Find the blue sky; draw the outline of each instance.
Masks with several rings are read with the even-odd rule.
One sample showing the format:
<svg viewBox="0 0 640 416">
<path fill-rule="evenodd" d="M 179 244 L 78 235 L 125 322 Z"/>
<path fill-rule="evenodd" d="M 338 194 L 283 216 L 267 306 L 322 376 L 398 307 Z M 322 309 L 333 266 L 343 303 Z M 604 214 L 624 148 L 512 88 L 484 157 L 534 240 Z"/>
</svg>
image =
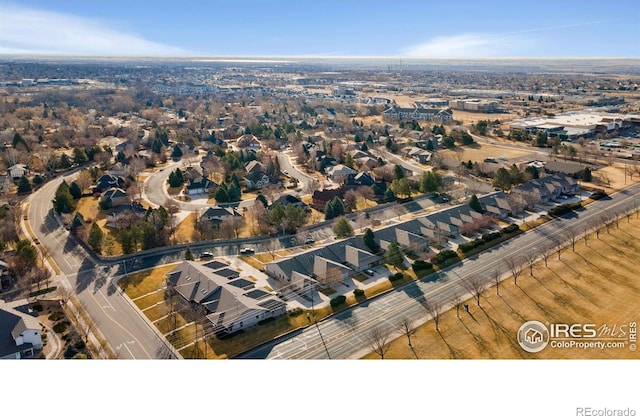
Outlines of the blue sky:
<svg viewBox="0 0 640 416">
<path fill-rule="evenodd" d="M 11 2 L 0 0 L 0 54 L 46 54 L 116 56 L 360 56 L 437 57 L 640 57 L 640 0 L 585 1 L 536 1 L 368 0 L 281 1 L 275 0 L 212 0 L 207 1 L 125 0 L 96 1 L 92 0 L 23 0 Z"/>
</svg>

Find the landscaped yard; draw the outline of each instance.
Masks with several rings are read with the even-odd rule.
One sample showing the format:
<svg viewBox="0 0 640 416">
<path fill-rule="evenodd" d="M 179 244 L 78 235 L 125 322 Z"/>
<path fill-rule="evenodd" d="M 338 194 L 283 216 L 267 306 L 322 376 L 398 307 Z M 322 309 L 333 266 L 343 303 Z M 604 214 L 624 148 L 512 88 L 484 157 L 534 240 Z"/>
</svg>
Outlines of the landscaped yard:
<svg viewBox="0 0 640 416">
<path fill-rule="evenodd" d="M 400 336 L 392 342 L 385 358 L 406 359 L 483 358 L 509 359 L 514 358 L 555 359 L 640 359 L 640 353 L 627 348 L 617 349 L 558 349 L 549 347 L 538 353 L 527 353 L 517 344 L 516 335 L 519 327 L 525 322 L 531 320 L 554 323 L 595 323 L 598 328 L 603 324 L 620 326 L 638 320 L 637 301 L 640 297 L 640 283 L 637 270 L 637 254 L 640 249 L 640 221 L 635 213 L 627 224 L 627 217 L 620 220 L 619 229 L 612 227 L 610 236 L 604 230 L 600 232 L 600 241 L 593 234 L 587 241 L 587 247 L 582 240 L 576 244 L 576 251 L 572 252 L 571 247 L 564 249 L 559 260 L 555 254 L 549 260 L 547 269 L 542 261 L 535 264 L 532 277 L 527 266 L 515 287 L 512 277 L 500 282 L 498 296 L 495 287 L 488 288 L 481 297 L 481 307 L 476 306 L 475 299 L 468 300 L 469 312 L 460 311 L 460 320 L 456 316 L 455 308 L 446 312 L 440 317 L 439 332 L 435 332 L 435 324 L 431 321 L 420 327 L 411 339 L 415 354 L 408 346 L 406 336 Z M 363 357 L 371 359 L 380 357 L 373 352 Z"/>
</svg>

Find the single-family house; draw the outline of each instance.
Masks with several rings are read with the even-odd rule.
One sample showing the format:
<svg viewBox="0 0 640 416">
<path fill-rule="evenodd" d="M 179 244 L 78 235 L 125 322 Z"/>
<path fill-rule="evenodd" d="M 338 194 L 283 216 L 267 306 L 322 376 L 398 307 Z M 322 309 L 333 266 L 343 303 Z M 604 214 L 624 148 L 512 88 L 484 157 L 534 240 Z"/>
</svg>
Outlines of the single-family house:
<svg viewBox="0 0 640 416">
<path fill-rule="evenodd" d="M 328 177 L 333 181 L 342 184 L 348 176 L 355 175 L 359 172 L 342 164 L 337 164 L 339 165 L 331 166 L 325 169 Z"/>
<path fill-rule="evenodd" d="M 270 177 L 265 173 L 256 170 L 247 174 L 243 179 L 245 187 L 252 189 L 261 189 L 266 186 L 270 183 Z"/>
<path fill-rule="evenodd" d="M 285 207 L 288 205 L 298 206 L 303 208 L 305 211 L 309 211 L 309 206 L 303 202 L 300 198 L 290 194 L 285 194 L 274 200 L 272 204 L 269 206 L 269 210 L 273 209 L 273 207 L 279 204 L 283 205 Z"/>
<path fill-rule="evenodd" d="M 345 189 L 343 188 L 336 188 L 338 189 L 317 190 L 313 192 L 312 197 L 312 207 L 318 210 L 324 210 L 326 204 L 336 196 L 341 199 L 344 197 Z"/>
<path fill-rule="evenodd" d="M 124 205 L 129 204 L 129 198 L 124 190 L 120 188 L 114 187 L 115 188 L 110 188 L 103 192 L 100 199 L 101 204 L 105 204 L 108 208 L 113 208 Z"/>
<path fill-rule="evenodd" d="M 185 187 L 185 193 L 190 195 L 207 194 L 218 186 L 216 183 L 204 177 L 198 177 L 200 178 L 190 179 Z"/>
<path fill-rule="evenodd" d="M 261 144 L 258 138 L 251 134 L 244 134 L 238 138 L 236 144 L 238 148 L 250 148 L 256 150 L 260 149 Z"/>
<path fill-rule="evenodd" d="M 104 174 L 96 180 L 95 191 L 101 193 L 111 188 L 122 188 L 124 185 L 124 179 L 110 174 Z"/>
<path fill-rule="evenodd" d="M 28 175 L 28 166 L 24 164 L 14 164 L 8 168 L 8 172 L 9 174 L 13 180 L 19 179 L 26 175 Z"/>
<path fill-rule="evenodd" d="M 200 221 L 205 221 L 212 225 L 212 229 L 219 229 L 224 219 L 231 217 L 238 216 L 238 217 L 242 215 L 234 209 L 229 207 L 224 207 L 214 206 L 206 209 L 200 216 Z"/>
<path fill-rule="evenodd" d="M 25 300 L 9 303 L 0 300 L 0 359 L 10 359 L 35 358 L 37 351 L 42 349 L 41 326 L 35 314 L 30 313 L 28 304 Z"/>
<path fill-rule="evenodd" d="M 248 162 L 245 166 L 245 171 L 246 169 L 247 174 L 251 174 L 255 172 L 266 173 L 266 168 L 261 162 L 254 160 Z"/>
</svg>

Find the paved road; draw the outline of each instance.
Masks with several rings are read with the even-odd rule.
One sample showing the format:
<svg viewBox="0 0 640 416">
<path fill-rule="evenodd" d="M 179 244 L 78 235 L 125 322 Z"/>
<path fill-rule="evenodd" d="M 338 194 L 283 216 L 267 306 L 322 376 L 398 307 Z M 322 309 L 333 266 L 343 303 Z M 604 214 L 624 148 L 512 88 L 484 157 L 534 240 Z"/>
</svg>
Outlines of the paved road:
<svg viewBox="0 0 640 416">
<path fill-rule="evenodd" d="M 29 224 L 41 244 L 56 262 L 61 272 L 60 279 L 62 284 L 74 290 L 78 299 L 96 324 L 99 331 L 108 341 L 120 358 L 132 359 L 170 358 L 172 355 L 154 327 L 111 283 L 116 273 L 122 273 L 121 266 L 98 263 L 96 258 L 73 240 L 69 238 L 69 234 L 55 218 L 51 203 L 57 188 L 64 177 L 59 177 L 43 186 L 39 191 L 29 197 L 30 208 L 28 216 Z"/>
<path fill-rule="evenodd" d="M 575 213 L 571 217 L 556 219 L 532 231 L 519 236 L 424 280 L 414 282 L 364 304 L 336 315 L 332 318 L 241 355 L 237 358 L 299 359 L 358 358 L 369 352 L 367 336 L 371 329 L 378 326 L 385 332 L 398 336 L 396 329 L 400 321 L 406 316 L 420 324 L 430 318 L 424 304 L 425 298 L 431 303 L 436 302 L 448 308 L 455 293 L 467 298 L 471 297 L 459 282 L 463 279 L 479 276 L 490 284 L 496 269 L 505 279 L 509 275 L 504 263 L 505 258 L 520 258 L 522 262 L 524 254 L 536 250 L 555 247 L 560 241 L 565 241 L 569 228 L 583 234 L 583 227 L 601 217 L 603 213 L 623 213 L 638 206 L 640 188 L 639 184 L 615 194 L 608 200 L 595 201 L 582 211 Z M 469 301 L 471 314 L 483 312 L 475 306 L 474 301 Z"/>
</svg>

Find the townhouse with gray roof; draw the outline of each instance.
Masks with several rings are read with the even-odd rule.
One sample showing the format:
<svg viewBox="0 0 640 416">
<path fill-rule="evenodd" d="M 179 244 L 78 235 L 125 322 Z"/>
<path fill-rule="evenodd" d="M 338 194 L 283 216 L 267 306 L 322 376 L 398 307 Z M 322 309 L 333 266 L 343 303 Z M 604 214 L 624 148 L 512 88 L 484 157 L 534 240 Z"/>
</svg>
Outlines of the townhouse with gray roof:
<svg viewBox="0 0 640 416">
<path fill-rule="evenodd" d="M 191 261 L 184 261 L 167 274 L 167 284 L 173 286 L 178 293 L 188 302 L 199 305 L 206 311 L 206 317 L 211 323 L 216 333 L 230 334 L 257 325 L 260 321 L 286 314 L 286 305 L 271 293 L 255 287 L 253 283 L 240 277 L 231 279 L 222 275 L 217 271 L 206 265 Z"/>
</svg>

